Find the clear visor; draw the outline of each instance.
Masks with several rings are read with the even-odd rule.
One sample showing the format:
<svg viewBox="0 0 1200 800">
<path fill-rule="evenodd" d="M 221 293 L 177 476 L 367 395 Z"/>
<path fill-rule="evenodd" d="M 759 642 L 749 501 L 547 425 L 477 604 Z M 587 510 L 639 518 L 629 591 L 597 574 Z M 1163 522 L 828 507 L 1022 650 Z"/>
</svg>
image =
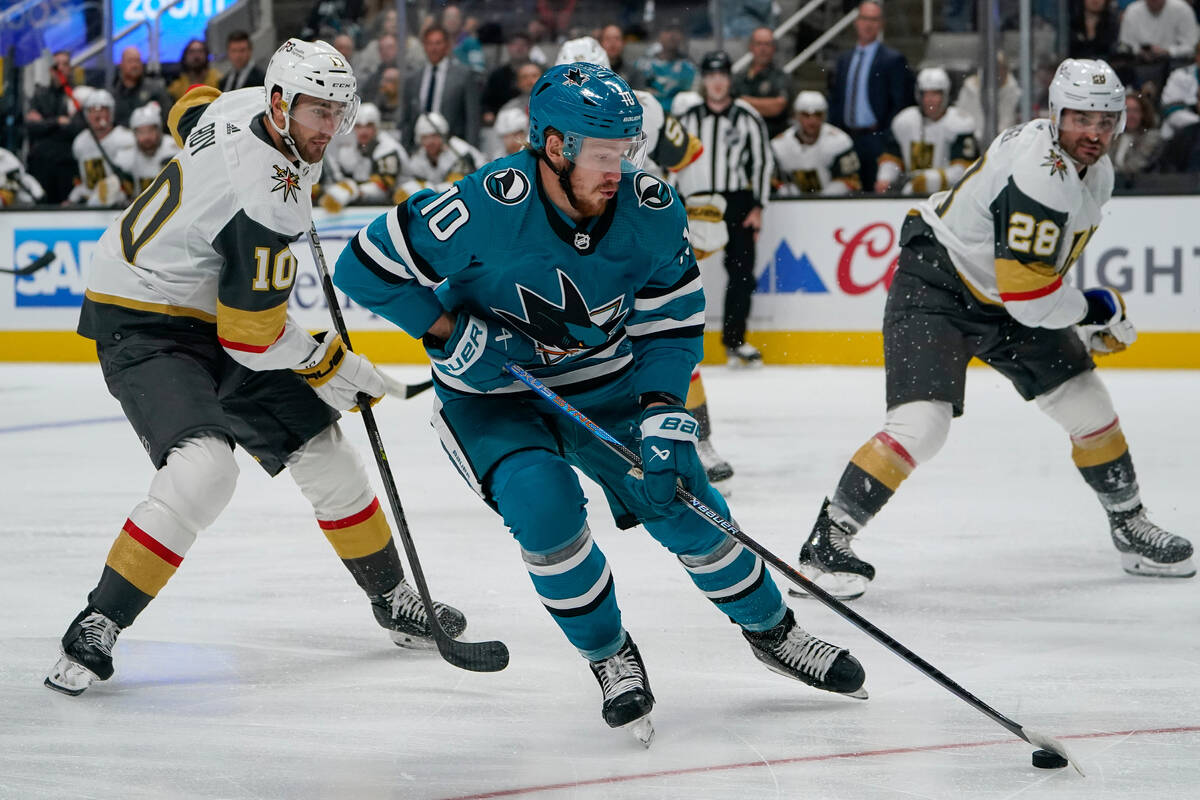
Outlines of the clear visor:
<svg viewBox="0 0 1200 800">
<path fill-rule="evenodd" d="M 1123 112 L 1064 109 L 1061 115 L 1060 126 L 1064 131 L 1101 134 L 1117 132 L 1120 125 Z"/>
<path fill-rule="evenodd" d="M 564 155 L 579 168 L 611 173 L 620 172 L 636 172 L 642 170 L 646 159 L 647 140 L 644 133 L 640 132 L 637 137 L 630 139 L 602 139 L 587 137 L 572 133 L 566 134 L 565 139 L 569 142 L 578 142 L 575 148 L 564 148 Z"/>
<path fill-rule="evenodd" d="M 332 136 L 346 134 L 353 128 L 359 105 L 359 99 L 356 95 L 350 102 L 342 102 L 305 96 L 298 96 L 289 111 L 289 116 L 292 121 L 310 130 Z"/>
</svg>

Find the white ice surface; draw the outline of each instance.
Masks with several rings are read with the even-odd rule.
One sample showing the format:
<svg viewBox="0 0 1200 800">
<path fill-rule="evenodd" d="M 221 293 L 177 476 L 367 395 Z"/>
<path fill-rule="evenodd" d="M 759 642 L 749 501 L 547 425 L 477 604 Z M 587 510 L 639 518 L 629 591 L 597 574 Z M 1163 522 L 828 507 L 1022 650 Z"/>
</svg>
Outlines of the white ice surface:
<svg viewBox="0 0 1200 800">
<path fill-rule="evenodd" d="M 95 366 L 0 366 L 0 716 L 0 798 L 807 798 L 1188 798 L 1200 796 L 1200 582 L 1137 579 L 1122 574 L 1102 512 L 1070 461 L 1067 437 L 990 370 L 971 371 L 966 408 L 942 454 L 916 472 L 859 541 L 858 552 L 877 566 L 880 575 L 854 608 L 998 711 L 1029 727 L 1066 740 L 1089 774 L 1033 769 L 1028 746 L 812 600 L 790 601 L 809 630 L 851 648 L 867 668 L 870 701 L 852 701 L 790 682 L 759 666 L 739 634 L 691 586 L 678 564 L 642 531 L 617 532 L 592 486 L 591 525 L 613 566 L 626 625 L 643 651 L 655 696 L 656 738 L 650 750 L 602 723 L 595 680 L 535 599 L 511 536 L 449 467 L 428 424 L 429 396 L 376 406 L 411 528 L 434 593 L 468 613 L 467 639 L 503 639 L 513 660 L 501 674 L 473 674 L 450 667 L 435 654 L 398 650 L 375 624 L 365 599 L 330 550 L 290 478 L 270 479 L 242 453 L 239 489 L 227 512 L 197 542 L 169 586 L 116 645 L 116 676 L 73 699 L 42 687 L 64 629 L 94 585 L 114 535 L 149 483 L 152 469 Z M 737 468 L 732 503 L 737 520 L 755 540 L 791 560 L 851 453 L 879 427 L 883 412 L 883 372 L 873 369 L 769 368 L 756 372 L 705 371 L 718 448 Z M 1136 462 L 1147 504 L 1161 525 L 1197 537 L 1200 373 L 1109 371 L 1106 375 Z M 343 425 L 371 462 L 360 421 L 349 415 Z M 394 368 L 402 378 L 420 379 L 417 369 Z"/>
</svg>

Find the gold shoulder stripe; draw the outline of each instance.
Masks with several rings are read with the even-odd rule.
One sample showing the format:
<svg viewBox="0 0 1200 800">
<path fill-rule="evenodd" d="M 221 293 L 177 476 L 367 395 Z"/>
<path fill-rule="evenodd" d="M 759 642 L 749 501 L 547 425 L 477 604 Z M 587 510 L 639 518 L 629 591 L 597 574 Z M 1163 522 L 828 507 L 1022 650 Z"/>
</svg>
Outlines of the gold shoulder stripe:
<svg viewBox="0 0 1200 800">
<path fill-rule="evenodd" d="M 186 93 L 172 106 L 168 116 L 168 129 L 177 145 L 182 148 L 185 136 L 179 132 L 179 125 L 182 118 L 188 110 L 209 104 L 218 98 L 222 92 L 214 88 L 207 86 L 197 86 Z"/>
<path fill-rule="evenodd" d="M 262 311 L 248 311 L 228 306 L 218 301 L 217 306 L 217 335 L 223 346 L 245 352 L 263 352 L 280 337 L 286 324 L 287 312 L 287 304 L 286 300 L 276 306 Z"/>
<path fill-rule="evenodd" d="M 687 143 L 685 151 L 677 163 L 673 166 L 667 167 L 671 171 L 679 171 L 693 162 L 700 156 L 703 150 L 703 144 L 699 138 L 689 133 L 687 136 Z"/>
</svg>

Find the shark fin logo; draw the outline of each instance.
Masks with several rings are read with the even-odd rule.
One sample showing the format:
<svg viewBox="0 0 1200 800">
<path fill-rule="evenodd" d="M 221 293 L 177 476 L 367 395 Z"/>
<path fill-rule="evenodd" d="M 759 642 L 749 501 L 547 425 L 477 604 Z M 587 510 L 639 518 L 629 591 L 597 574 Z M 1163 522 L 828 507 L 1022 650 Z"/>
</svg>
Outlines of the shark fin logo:
<svg viewBox="0 0 1200 800">
<path fill-rule="evenodd" d="M 489 196 L 505 205 L 516 205 L 524 201 L 530 194 L 530 182 L 528 178 L 522 171 L 511 167 L 489 174 L 484 181 L 484 187 Z"/>
<path fill-rule="evenodd" d="M 655 210 L 663 210 L 672 204 L 673 198 L 669 187 L 662 181 L 650 174 L 643 172 L 637 175 L 634 182 L 635 192 L 639 206 L 645 206 Z"/>
<path fill-rule="evenodd" d="M 492 311 L 536 343 L 536 349 L 546 364 L 553 364 L 580 353 L 605 345 L 628 315 L 624 305 L 624 296 L 620 295 L 592 309 L 577 286 L 560 268 L 557 272 L 560 286 L 561 302 L 555 302 L 520 284 L 515 285 L 521 304 L 521 315 L 492 306 Z"/>
</svg>

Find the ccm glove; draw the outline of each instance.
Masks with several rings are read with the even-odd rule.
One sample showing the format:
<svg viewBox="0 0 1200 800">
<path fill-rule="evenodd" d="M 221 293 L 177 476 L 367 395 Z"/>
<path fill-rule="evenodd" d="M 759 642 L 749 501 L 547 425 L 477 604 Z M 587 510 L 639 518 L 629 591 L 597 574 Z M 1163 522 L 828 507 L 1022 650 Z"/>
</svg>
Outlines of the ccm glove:
<svg viewBox="0 0 1200 800">
<path fill-rule="evenodd" d="M 1136 327 L 1126 317 L 1126 311 L 1123 298 L 1117 290 L 1106 287 L 1087 290 L 1083 293 L 1089 307 L 1084 317 L 1077 325 L 1077 333 L 1090 351 L 1104 354 L 1118 352 L 1124 350 L 1137 339 Z"/>
<path fill-rule="evenodd" d="M 426 334 L 423 343 L 435 369 L 443 375 L 460 381 L 477 391 L 483 393 L 512 384 L 515 378 L 504 369 L 508 362 L 530 362 L 535 354 L 532 343 L 523 335 L 500 324 L 460 311 L 450 337 L 444 343 Z"/>
<path fill-rule="evenodd" d="M 696 450 L 699 426 L 694 417 L 681 405 L 659 405 L 643 410 L 640 419 L 642 474 L 642 480 L 629 479 L 634 493 L 657 513 L 667 514 L 672 510 L 677 482 L 681 478 L 686 489 L 695 490 L 704 486 L 705 472 Z"/>
<path fill-rule="evenodd" d="M 340 335 L 328 336 L 328 332 L 321 332 L 315 335 L 319 346 L 304 363 L 292 369 L 304 378 L 322 400 L 329 405 L 340 410 L 357 410 L 358 394 L 363 392 L 372 399 L 372 405 L 386 394 L 386 384 L 382 375 L 369 360 L 346 348 Z"/>
</svg>

